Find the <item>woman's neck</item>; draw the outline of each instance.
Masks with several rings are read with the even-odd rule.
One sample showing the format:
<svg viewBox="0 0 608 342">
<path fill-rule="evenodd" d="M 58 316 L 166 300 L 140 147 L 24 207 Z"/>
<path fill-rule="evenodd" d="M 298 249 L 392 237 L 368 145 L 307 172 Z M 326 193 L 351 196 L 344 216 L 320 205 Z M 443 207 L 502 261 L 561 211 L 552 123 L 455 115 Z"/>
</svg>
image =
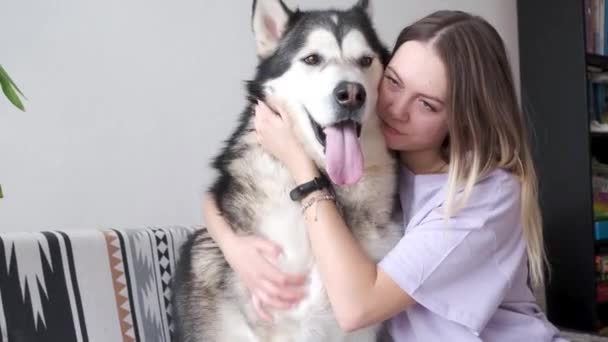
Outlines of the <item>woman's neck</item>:
<svg viewBox="0 0 608 342">
<path fill-rule="evenodd" d="M 399 153 L 401 163 L 405 165 L 409 170 L 415 174 L 424 174 L 443 173 L 447 171 L 448 164 L 445 162 L 438 151 L 427 151 L 407 152 L 403 151 Z"/>
</svg>

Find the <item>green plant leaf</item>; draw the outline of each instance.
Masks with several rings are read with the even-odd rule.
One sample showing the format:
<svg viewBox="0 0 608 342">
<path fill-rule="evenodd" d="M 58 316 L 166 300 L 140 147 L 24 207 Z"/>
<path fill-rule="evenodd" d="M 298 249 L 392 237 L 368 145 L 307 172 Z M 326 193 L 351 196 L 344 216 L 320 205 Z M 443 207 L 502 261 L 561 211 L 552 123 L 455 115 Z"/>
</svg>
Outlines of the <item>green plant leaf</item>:
<svg viewBox="0 0 608 342">
<path fill-rule="evenodd" d="M 4 93 L 11 103 L 23 111 L 25 111 L 24 106 L 17 92 L 23 97 L 26 98 L 21 91 L 6 72 L 0 64 L 0 85 Z"/>
<path fill-rule="evenodd" d="M 3 69 L 2 65 L 0 65 L 0 78 L 6 78 L 8 81 L 17 91 L 22 97 L 26 98 L 25 96 L 10 77 L 7 72 Z"/>
<path fill-rule="evenodd" d="M 23 111 L 25 110 L 23 104 L 14 90 L 11 86 L 2 80 L 0 80 L 0 83 L 2 87 L 2 89 L 4 93 L 11 103 L 21 110 Z"/>
</svg>

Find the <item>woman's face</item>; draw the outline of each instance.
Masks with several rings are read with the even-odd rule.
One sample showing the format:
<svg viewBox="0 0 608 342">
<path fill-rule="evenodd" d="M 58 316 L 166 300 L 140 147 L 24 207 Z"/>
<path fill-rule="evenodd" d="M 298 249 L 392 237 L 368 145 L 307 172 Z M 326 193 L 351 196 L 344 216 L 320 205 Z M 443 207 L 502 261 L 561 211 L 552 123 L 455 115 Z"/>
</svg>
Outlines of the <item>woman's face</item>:
<svg viewBox="0 0 608 342">
<path fill-rule="evenodd" d="M 382 124 L 382 131 L 389 149 L 405 152 L 439 151 L 448 133 L 446 100 L 447 96 L 447 74 L 443 63 L 430 44 L 416 41 L 408 41 L 400 46 L 390 61 L 380 85 L 377 107 Z"/>
</svg>

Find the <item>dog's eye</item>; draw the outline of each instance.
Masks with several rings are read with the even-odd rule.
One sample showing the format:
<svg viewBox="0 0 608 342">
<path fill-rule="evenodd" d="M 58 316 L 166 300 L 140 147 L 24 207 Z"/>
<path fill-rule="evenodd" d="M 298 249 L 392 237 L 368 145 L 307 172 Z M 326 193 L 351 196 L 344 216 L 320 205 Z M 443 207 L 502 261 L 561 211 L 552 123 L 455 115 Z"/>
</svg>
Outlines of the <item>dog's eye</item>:
<svg viewBox="0 0 608 342">
<path fill-rule="evenodd" d="M 373 60 L 373 58 L 368 56 L 363 56 L 365 57 L 361 57 L 358 62 L 360 66 L 365 68 L 370 66 L 372 64 Z"/>
<path fill-rule="evenodd" d="M 303 62 L 307 64 L 308 65 L 314 66 L 317 65 L 321 63 L 321 57 L 317 54 L 311 54 L 303 59 Z"/>
</svg>

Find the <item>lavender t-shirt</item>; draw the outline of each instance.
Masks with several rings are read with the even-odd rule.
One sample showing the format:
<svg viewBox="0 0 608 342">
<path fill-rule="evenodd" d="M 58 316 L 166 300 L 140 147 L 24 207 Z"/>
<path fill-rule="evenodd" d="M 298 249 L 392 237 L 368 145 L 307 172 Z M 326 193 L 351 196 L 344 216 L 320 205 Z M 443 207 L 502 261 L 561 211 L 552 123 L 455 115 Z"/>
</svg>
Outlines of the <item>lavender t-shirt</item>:
<svg viewBox="0 0 608 342">
<path fill-rule="evenodd" d="M 498 168 L 477 182 L 465 206 L 446 222 L 441 211 L 445 197 L 446 174 L 415 175 L 403 167 L 401 174 L 400 195 L 406 227 L 404 236 L 394 249 L 378 265 L 417 303 L 391 319 L 391 334 L 396 341 L 421 342 L 444 341 L 464 342 L 473 341 L 496 342 L 527 341 L 558 341 L 558 331 L 544 316 L 527 284 L 527 257 L 520 216 L 520 183 L 514 176 Z"/>
</svg>

